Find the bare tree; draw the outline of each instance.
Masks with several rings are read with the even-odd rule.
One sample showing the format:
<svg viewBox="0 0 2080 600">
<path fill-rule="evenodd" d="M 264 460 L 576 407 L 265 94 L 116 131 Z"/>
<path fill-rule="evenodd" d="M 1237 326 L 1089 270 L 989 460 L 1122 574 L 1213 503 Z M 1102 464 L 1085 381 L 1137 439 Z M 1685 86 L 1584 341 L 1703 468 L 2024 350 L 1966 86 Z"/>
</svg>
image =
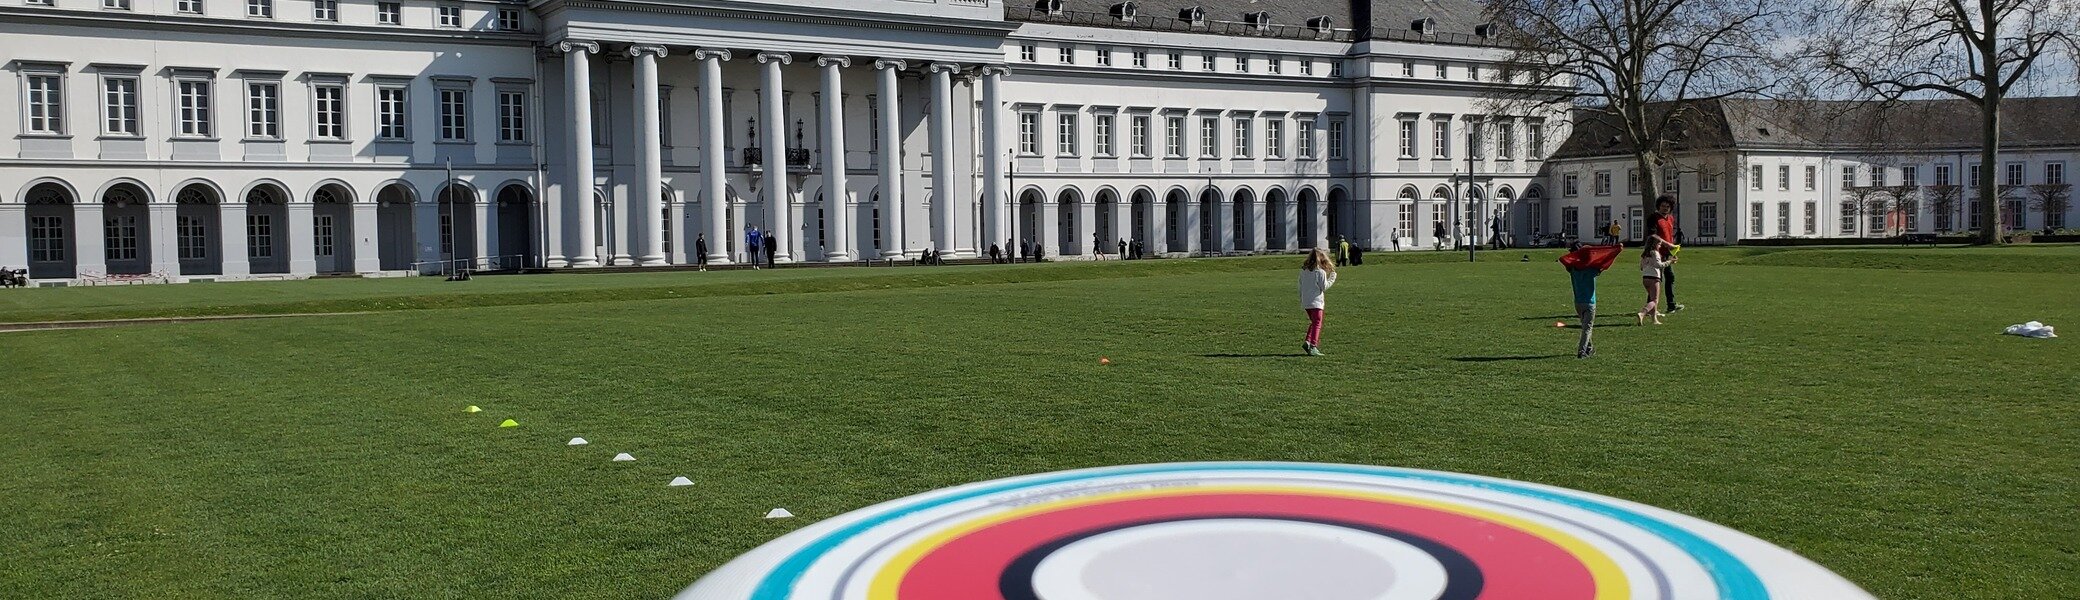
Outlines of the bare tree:
<svg viewBox="0 0 2080 600">
<path fill-rule="evenodd" d="M 2029 186 L 2033 196 L 2030 204 L 2043 215 L 2047 230 L 2063 226 L 2061 218 L 2071 205 L 2071 192 L 2072 184 L 2058 183 L 2056 184 L 2037 184 Z"/>
<path fill-rule="evenodd" d="M 1864 230 L 1864 237 L 1889 235 L 1889 226 L 1883 216 L 1889 214 L 1897 204 L 1899 199 L 1891 186 L 1868 186 L 1863 189 L 1859 218 L 1858 227 Z M 1880 226 L 1873 227 L 1867 224 L 1870 216 L 1880 216 Z"/>
<path fill-rule="evenodd" d="M 1936 220 L 1935 229 L 1940 233 L 1946 233 L 1951 230 L 1962 198 L 1962 187 L 1954 184 L 1928 186 L 1923 192 L 1931 213 Z"/>
<path fill-rule="evenodd" d="M 1999 164 L 2001 102 L 2036 66 L 2062 44 L 2071 44 L 2077 0 L 1828 0 L 1821 13 L 1840 20 L 1812 42 L 1813 52 L 1832 73 L 1844 76 L 1860 91 L 1887 100 L 1936 95 L 1949 95 L 1971 103 L 1980 115 L 1982 171 L 1978 183 L 1981 219 L 1990 225 L 1978 231 L 1979 243 L 2000 243 L 2000 206 L 1993 166 Z"/>
<path fill-rule="evenodd" d="M 1901 234 L 1908 233 L 1907 223 L 1908 215 L 1918 211 L 1919 206 L 1919 185 L 1904 185 L 1889 186 L 1885 187 L 1885 194 L 1892 198 L 1890 212 L 1900 215 L 1898 228 Z M 1891 235 L 1892 219 L 1888 217 L 1886 235 Z"/>
<path fill-rule="evenodd" d="M 1628 147 L 1644 180 L 1640 188 L 1640 205 L 1648 210 L 1661 185 L 1662 168 L 1670 163 L 1678 143 L 1708 122 L 1700 118 L 1707 101 L 1759 93 L 1774 86 L 1783 70 L 1769 69 L 1769 48 L 1778 28 L 1770 26 L 1781 14 L 1767 0 L 1487 0 L 1486 12 L 1502 44 L 1511 50 L 1503 71 L 1504 80 L 1520 85 L 1497 88 L 1489 99 L 1505 106 L 1522 103 L 1548 107 L 1556 104 L 1574 107 L 1575 128 L 1587 126 L 1614 132 L 1617 141 Z"/>
</svg>

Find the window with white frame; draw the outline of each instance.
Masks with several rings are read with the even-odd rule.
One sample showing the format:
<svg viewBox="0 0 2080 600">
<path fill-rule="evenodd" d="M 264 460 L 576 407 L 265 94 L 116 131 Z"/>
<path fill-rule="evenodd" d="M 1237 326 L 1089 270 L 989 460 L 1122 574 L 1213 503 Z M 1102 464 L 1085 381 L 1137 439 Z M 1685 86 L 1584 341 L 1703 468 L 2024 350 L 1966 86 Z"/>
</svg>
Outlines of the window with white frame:
<svg viewBox="0 0 2080 600">
<path fill-rule="evenodd" d="M 122 215 L 104 218 L 104 237 L 105 259 L 111 261 L 138 259 L 138 245 L 139 237 L 136 216 Z"/>
<path fill-rule="evenodd" d="M 335 229 L 332 215 L 321 214 L 314 217 L 313 224 L 314 256 L 319 257 L 330 257 L 335 255 Z"/>
<path fill-rule="evenodd" d="M 1575 173 L 1567 173 L 1562 176 L 1563 183 L 1562 188 L 1563 196 L 1568 197 L 1575 197 L 1579 195 L 1579 176 Z"/>
<path fill-rule="evenodd" d="M 1329 158 L 1333 160 L 1339 160 L 1345 158 L 1345 121 L 1341 119 L 1331 119 L 1327 133 L 1327 142 Z"/>
<path fill-rule="evenodd" d="M 103 0 L 102 5 L 103 9 L 120 10 L 131 10 L 131 5 L 130 0 Z"/>
<path fill-rule="evenodd" d="M 1448 67 L 1446 62 L 1437 62 L 1435 65 L 1435 79 L 1448 79 Z"/>
<path fill-rule="evenodd" d="M 1579 236 L 1580 232 L 1579 207 L 1563 207 L 1561 211 L 1561 234 Z"/>
<path fill-rule="evenodd" d="M 1946 186 L 1952 184 L 1951 177 L 1952 175 L 1951 166 L 1946 164 L 1939 164 L 1934 166 L 1934 178 L 1933 185 Z"/>
<path fill-rule="evenodd" d="M 1298 141 L 1298 153 L 1300 158 L 1310 160 L 1317 158 L 1315 134 L 1315 118 L 1303 118 L 1298 121 L 1295 131 Z"/>
<path fill-rule="evenodd" d="M 445 28 L 458 28 L 462 26 L 462 7 L 459 5 L 444 4 L 437 7 L 438 25 Z"/>
<path fill-rule="evenodd" d="M 30 134 L 47 135 L 60 135 L 65 133 L 64 114 L 64 75 L 60 70 L 38 70 L 32 71 L 25 70 L 22 77 L 27 105 L 25 131 Z"/>
<path fill-rule="evenodd" d="M 1545 137 L 1544 122 L 1541 120 L 1527 121 L 1526 128 L 1526 157 L 1537 161 L 1544 158 Z"/>
<path fill-rule="evenodd" d="M 1314 76 L 1314 62 L 1312 58 L 1303 58 L 1298 61 L 1299 70 L 1299 74 L 1303 76 Z"/>
<path fill-rule="evenodd" d="M 450 142 L 465 142 L 470 140 L 470 89 L 462 87 L 445 87 L 438 90 L 439 140 Z"/>
<path fill-rule="evenodd" d="M 273 257 L 272 215 L 259 213 L 247 214 L 247 227 L 248 257 L 255 259 L 267 259 Z"/>
<path fill-rule="evenodd" d="M 1905 166 L 1901 168 L 1901 185 L 1908 186 L 1920 186 L 1918 166 Z"/>
<path fill-rule="evenodd" d="M 1183 158 L 1185 154 L 1184 128 L 1185 124 L 1184 116 L 1167 116 L 1165 122 L 1166 156 L 1173 158 Z"/>
<path fill-rule="evenodd" d="M 1433 136 L 1433 158 L 1444 159 L 1450 158 L 1451 136 L 1451 125 L 1449 121 L 1443 120 L 1436 120 L 1432 122 Z"/>
<path fill-rule="evenodd" d="M 1873 186 L 1885 186 L 1887 181 L 1888 169 L 1884 167 L 1875 165 L 1870 167 L 1870 184 Z"/>
<path fill-rule="evenodd" d="M 1781 191 L 1787 191 L 1791 189 L 1791 167 L 1788 165 L 1779 165 L 1778 172 L 1778 189 Z"/>
<path fill-rule="evenodd" d="M 1469 156 L 1476 160 L 1484 159 L 1486 150 L 1484 146 L 1486 140 L 1484 122 L 1476 121 L 1467 121 L 1466 126 L 1469 139 Z"/>
<path fill-rule="evenodd" d="M 1167 68 L 1171 70 L 1182 70 L 1182 56 L 1180 52 L 1174 51 L 1169 51 L 1166 56 Z"/>
<path fill-rule="evenodd" d="M 1416 123 L 1414 119 L 1400 119 L 1398 126 L 1399 134 L 1399 149 L 1400 157 L 1404 159 L 1413 159 L 1417 157 Z"/>
<path fill-rule="evenodd" d="M 1248 158 L 1252 156 L 1252 119 L 1245 117 L 1233 119 L 1233 139 L 1234 151 L 1233 156 L 1237 158 Z"/>
<path fill-rule="evenodd" d="M 1627 171 L 1627 193 L 1631 195 L 1637 195 L 1640 189 L 1639 172 L 1638 168 L 1629 168 Z"/>
<path fill-rule="evenodd" d="M 1852 189 L 1856 187 L 1856 168 L 1853 166 L 1844 166 L 1841 170 L 1841 189 L 1846 190 Z"/>
<path fill-rule="evenodd" d="M 400 2 L 376 2 L 377 9 L 378 23 L 385 25 L 401 25 L 402 21 L 401 17 L 402 11 Z"/>
<path fill-rule="evenodd" d="M 1804 234 L 1809 235 L 1813 235 L 1817 233 L 1818 216 L 1817 211 L 1818 203 L 1814 201 L 1808 201 L 1804 203 L 1802 225 Z"/>
<path fill-rule="evenodd" d="M 1919 229 L 1919 212 L 1917 202 L 1911 199 L 1903 199 L 1898 201 L 1899 203 L 1898 211 L 1904 215 L 1904 231 L 1914 231 Z"/>
<path fill-rule="evenodd" d="M 1038 113 L 1029 111 L 1019 113 L 1019 154 L 1031 156 L 1039 154 L 1038 139 Z"/>
<path fill-rule="evenodd" d="M 1037 62 L 1037 49 L 1035 44 L 1031 43 L 1024 43 L 1020 45 L 1020 61 L 1030 63 Z"/>
<path fill-rule="evenodd" d="M 1698 205 L 1697 210 L 1699 228 L 1704 235 L 1714 237 L 1719 233 L 1717 202 L 1703 202 Z"/>
<path fill-rule="evenodd" d="M 247 81 L 248 117 L 248 130 L 245 135 L 249 138 L 266 139 L 280 139 L 279 90 L 279 81 Z"/>
<path fill-rule="evenodd" d="M 1095 151 L 1098 156 L 1107 157 L 1116 156 L 1113 134 L 1115 115 L 1094 115 L 1094 131 Z"/>
<path fill-rule="evenodd" d="M 1404 190 L 1404 200 L 1397 205 L 1397 227 L 1399 231 L 1399 237 L 1409 237 L 1414 235 L 1416 217 L 1415 212 L 1416 206 L 1412 199 L 1407 197 L 1413 193 Z"/>
<path fill-rule="evenodd" d="M 1604 206 L 1596 206 L 1593 210 L 1594 221 L 1591 225 L 1598 231 L 1598 236 L 1602 235 L 1606 228 L 1612 221 L 1612 208 L 1606 205 Z"/>
<path fill-rule="evenodd" d="M 1764 230 L 1765 214 L 1764 212 L 1765 204 L 1761 202 L 1751 202 L 1749 208 L 1749 235 L 1753 237 L 1765 237 L 1768 235 Z"/>
<path fill-rule="evenodd" d="M 1764 184 L 1764 169 L 1763 165 L 1751 165 L 1749 175 L 1751 191 L 1762 191 Z"/>
<path fill-rule="evenodd" d="M 1884 211 L 1876 210 L 1869 210 L 1866 215 L 1868 223 L 1867 233 L 1877 233 L 1884 232 L 1887 228 L 1885 221 L 1887 215 Z"/>
<path fill-rule="evenodd" d="M 206 236 L 206 228 L 201 219 L 183 215 L 176 218 L 178 260 L 202 260 L 208 258 L 208 246 Z"/>
<path fill-rule="evenodd" d="M 313 0 L 313 20 L 317 21 L 332 22 L 338 21 L 338 4 L 337 0 Z"/>
<path fill-rule="evenodd" d="M 1808 165 L 1804 167 L 1804 190 L 1809 191 L 1813 191 L 1817 189 L 1818 167 L 1813 165 Z"/>
<path fill-rule="evenodd" d="M 1271 56 L 1267 58 L 1267 70 L 1269 74 L 1277 75 L 1282 73 L 1282 58 L 1277 56 Z"/>
<path fill-rule="evenodd" d="M 1843 201 L 1840 206 L 1839 234 L 1844 235 L 1853 235 L 1856 231 L 1856 223 L 1855 219 L 1857 211 L 1857 203 L 1853 201 Z"/>
<path fill-rule="evenodd" d="M 1777 231 L 1782 235 L 1790 235 L 1792 231 L 1791 223 L 1790 219 L 1791 215 L 1791 202 L 1779 202 L 1777 205 Z"/>
<path fill-rule="evenodd" d="M 1218 158 L 1218 119 L 1214 117 L 1202 117 L 1201 130 L 1201 157 L 1206 158 Z"/>
<path fill-rule="evenodd" d="M 1131 51 L 1131 66 L 1134 68 L 1146 68 L 1148 65 L 1148 55 L 1146 49 L 1136 49 Z"/>
<path fill-rule="evenodd" d="M 879 153 L 881 135 L 879 102 L 877 95 L 869 94 L 867 98 L 869 122 L 869 141 L 868 148 L 870 153 Z"/>
<path fill-rule="evenodd" d="M 516 8 L 501 7 L 497 10 L 496 17 L 496 26 L 499 31 L 520 31 L 522 27 L 522 16 L 520 10 Z"/>
<path fill-rule="evenodd" d="M 498 96 L 499 142 L 516 143 L 527 141 L 527 93 L 521 90 L 500 90 Z"/>
<path fill-rule="evenodd" d="M 246 0 L 246 16 L 253 18 L 274 18 L 274 7 L 273 0 Z"/>
<path fill-rule="evenodd" d="M 1416 77 L 1416 64 L 1412 61 L 1405 61 L 1401 64 L 1402 68 L 1402 76 L 1410 78 Z"/>
<path fill-rule="evenodd" d="M 66 260 L 66 234 L 65 217 L 57 215 L 34 215 L 29 218 L 29 231 L 31 255 L 29 259 L 33 262 L 62 262 Z"/>
<path fill-rule="evenodd" d="M 313 86 L 313 138 L 328 140 L 340 140 L 345 139 L 344 85 L 336 83 L 321 83 Z"/>
<path fill-rule="evenodd" d="M 1202 70 L 1206 72 L 1213 72 L 1217 70 L 1217 54 L 1209 52 L 1202 55 L 1201 60 Z"/>
<path fill-rule="evenodd" d="M 2006 166 L 2006 185 L 2015 186 L 2025 185 L 2025 166 L 2021 163 L 2008 163 Z"/>
<path fill-rule="evenodd" d="M 103 75 L 103 102 L 104 134 L 112 136 L 140 136 L 140 99 L 138 90 L 139 80 L 136 76 Z"/>
<path fill-rule="evenodd" d="M 1662 171 L 1662 192 L 1669 193 L 1675 193 L 1680 191 L 1680 174 L 1677 168 L 1671 167 L 1664 167 Z"/>
<path fill-rule="evenodd" d="M 1234 72 L 1241 73 L 1246 73 L 1250 72 L 1250 65 L 1252 61 L 1250 55 L 1238 54 L 1234 57 L 1233 68 Z"/>
<path fill-rule="evenodd" d="M 2063 162 L 2048 162 L 2044 164 L 2043 184 L 2058 185 L 2064 184 L 2063 168 L 2064 166 Z"/>
<path fill-rule="evenodd" d="M 177 0 L 176 5 L 177 12 L 187 14 L 199 14 L 203 12 L 203 7 L 202 0 Z"/>
<path fill-rule="evenodd" d="M 1516 130 L 1514 122 L 1504 121 L 1497 123 L 1496 137 L 1497 141 L 1496 157 L 1501 160 L 1513 160 L 1515 154 Z"/>
<path fill-rule="evenodd" d="M 1111 48 L 1101 46 L 1096 48 L 1096 66 L 1107 67 L 1113 66 L 1113 52 Z"/>
<path fill-rule="evenodd" d="M 1076 156 L 1078 132 L 1078 115 L 1072 112 L 1063 112 L 1058 114 L 1057 141 L 1057 156 Z"/>
<path fill-rule="evenodd" d="M 383 85 L 376 88 L 377 101 L 376 108 L 377 139 L 395 141 L 408 140 L 409 113 L 407 104 L 408 88 L 401 85 Z"/>
<path fill-rule="evenodd" d="M 1714 192 L 1718 191 L 1719 174 L 1705 171 L 1698 172 L 1698 191 L 1703 192 Z"/>
<path fill-rule="evenodd" d="M 201 137 L 205 138 L 213 136 L 211 100 L 212 80 L 197 78 L 182 78 L 176 80 L 177 95 L 178 135 L 182 137 Z"/>
<path fill-rule="evenodd" d="M 1071 44 L 1063 44 L 1058 47 L 1058 62 L 1061 64 L 1075 64 L 1074 54 L 1075 46 Z"/>
<path fill-rule="evenodd" d="M 1612 172 L 1605 170 L 1593 172 L 1593 184 L 1595 196 L 1610 196 L 1612 193 Z M 1599 223 L 1607 219 L 1599 218 Z"/>
<path fill-rule="evenodd" d="M 1148 157 L 1150 153 L 1151 140 L 1150 121 L 1151 117 L 1146 115 L 1136 115 L 1131 117 L 1131 149 L 1133 157 Z"/>
<path fill-rule="evenodd" d="M 1980 182 L 1982 174 L 1981 166 L 1977 164 L 1973 164 L 1968 167 L 1967 178 L 1964 185 L 1969 188 L 1977 188 Z"/>
</svg>

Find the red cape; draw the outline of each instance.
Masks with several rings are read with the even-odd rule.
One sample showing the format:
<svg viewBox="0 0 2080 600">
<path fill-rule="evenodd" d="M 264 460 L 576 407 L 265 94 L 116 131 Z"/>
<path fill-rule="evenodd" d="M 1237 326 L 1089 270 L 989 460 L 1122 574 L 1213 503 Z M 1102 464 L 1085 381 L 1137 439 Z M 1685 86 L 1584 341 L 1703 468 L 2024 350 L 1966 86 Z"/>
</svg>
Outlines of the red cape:
<svg viewBox="0 0 2080 600">
<path fill-rule="evenodd" d="M 1585 245 L 1562 256 L 1558 261 L 1570 270 L 1593 268 L 1599 271 L 1607 270 L 1613 265 L 1616 259 L 1622 252 L 1623 245 Z"/>
</svg>

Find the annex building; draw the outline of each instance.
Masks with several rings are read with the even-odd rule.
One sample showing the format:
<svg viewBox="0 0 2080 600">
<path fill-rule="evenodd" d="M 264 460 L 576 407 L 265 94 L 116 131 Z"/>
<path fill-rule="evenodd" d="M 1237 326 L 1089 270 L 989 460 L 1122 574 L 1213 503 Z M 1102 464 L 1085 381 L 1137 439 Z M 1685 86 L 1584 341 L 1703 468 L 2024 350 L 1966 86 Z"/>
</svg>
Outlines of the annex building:
<svg viewBox="0 0 2080 600">
<path fill-rule="evenodd" d="M 25 268 L 40 282 L 84 283 L 404 274 L 463 264 L 480 269 L 680 264 L 745 260 L 748 230 L 779 239 L 778 262 L 889 259 L 935 250 L 960 258 L 1030 242 L 1050 257 L 1074 259 L 1116 253 L 1122 240 L 1168 255 L 1298 251 L 1339 235 L 1367 247 L 1430 246 L 1436 222 L 1471 236 L 1487 232 L 1450 216 L 1475 201 L 1519 229 L 1513 202 L 1545 197 L 1541 161 L 1565 114 L 1482 114 L 1482 92 L 1498 84 L 1500 51 L 1468 0 L 1039 0 L 174 0 L 7 0 L 0 4 L 0 88 L 0 245 L 0 267 Z"/>
</svg>

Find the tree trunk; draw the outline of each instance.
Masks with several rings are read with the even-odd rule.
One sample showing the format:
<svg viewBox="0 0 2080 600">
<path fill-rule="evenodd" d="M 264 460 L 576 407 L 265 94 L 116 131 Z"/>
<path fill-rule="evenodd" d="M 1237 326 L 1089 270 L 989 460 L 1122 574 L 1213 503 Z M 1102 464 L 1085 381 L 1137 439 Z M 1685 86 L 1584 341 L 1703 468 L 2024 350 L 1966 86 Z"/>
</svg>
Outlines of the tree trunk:
<svg viewBox="0 0 2080 600">
<path fill-rule="evenodd" d="M 1979 191 L 1981 226 L 1977 234 L 1979 244 L 2000 244 L 2003 238 L 1997 185 L 1999 145 L 2000 97 L 1997 91 L 1989 90 L 1981 106 L 1982 127 L 1981 170 L 1979 177 Z"/>
</svg>

